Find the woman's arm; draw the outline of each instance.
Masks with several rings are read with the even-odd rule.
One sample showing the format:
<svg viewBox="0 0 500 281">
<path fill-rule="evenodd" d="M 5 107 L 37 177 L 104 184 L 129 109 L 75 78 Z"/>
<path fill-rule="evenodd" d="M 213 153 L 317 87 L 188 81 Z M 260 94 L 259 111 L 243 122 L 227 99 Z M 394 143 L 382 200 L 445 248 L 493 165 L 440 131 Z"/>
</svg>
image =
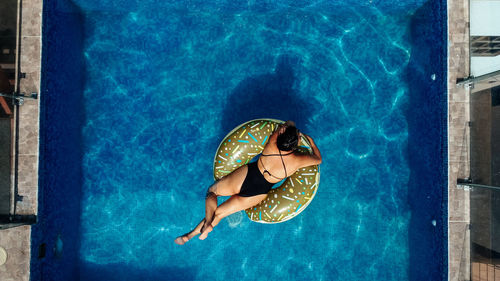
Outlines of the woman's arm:
<svg viewBox="0 0 500 281">
<path fill-rule="evenodd" d="M 313 139 L 309 136 L 305 134 L 301 134 L 308 140 L 311 145 L 311 149 L 313 150 L 313 154 L 311 155 L 301 155 L 299 159 L 301 167 L 305 167 L 313 165 L 318 165 L 322 163 L 322 157 L 320 152 Z"/>
</svg>

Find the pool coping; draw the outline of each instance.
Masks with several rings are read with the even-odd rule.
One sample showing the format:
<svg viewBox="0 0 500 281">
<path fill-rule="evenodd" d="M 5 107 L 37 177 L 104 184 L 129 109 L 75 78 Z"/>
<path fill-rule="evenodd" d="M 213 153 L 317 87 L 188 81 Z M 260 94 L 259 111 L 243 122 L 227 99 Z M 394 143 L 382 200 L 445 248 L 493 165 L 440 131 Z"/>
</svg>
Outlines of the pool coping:
<svg viewBox="0 0 500 281">
<path fill-rule="evenodd" d="M 470 214 L 469 193 L 467 189 L 457 187 L 457 178 L 469 178 L 470 160 L 469 154 L 470 134 L 469 123 L 470 115 L 469 100 L 470 90 L 456 85 L 457 78 L 469 77 L 470 70 L 469 47 L 469 0 L 447 0 L 448 16 L 448 54 L 447 59 L 448 67 L 448 78 L 447 82 L 448 90 L 448 192 L 448 280 L 470 280 L 470 254 L 469 235 Z"/>
<path fill-rule="evenodd" d="M 469 172 L 468 146 L 469 142 L 469 89 L 456 87 L 456 78 L 469 77 L 469 31 L 468 26 L 469 12 L 469 0 L 447 0 L 448 16 L 448 54 L 447 58 L 448 114 L 448 188 L 448 280 L 462 280 L 469 275 L 469 245 L 463 241 L 468 241 L 469 209 L 469 191 L 456 187 L 456 178 L 468 178 Z M 27 100 L 24 105 L 19 107 L 19 140 L 18 193 L 25 198 L 18 205 L 18 214 L 36 214 L 38 206 L 38 170 L 39 118 L 39 100 Z M 28 93 L 33 92 L 40 93 L 41 47 L 41 33 L 43 0 L 29 0 L 22 3 L 20 69 L 27 77 L 20 80 L 20 91 Z M 0 231 L 0 246 L 5 247 L 9 255 L 8 262 L 0 267 L 0 273 L 5 281 L 16 280 L 29 280 L 30 268 L 30 249 L 31 229 L 30 225 Z"/>
</svg>

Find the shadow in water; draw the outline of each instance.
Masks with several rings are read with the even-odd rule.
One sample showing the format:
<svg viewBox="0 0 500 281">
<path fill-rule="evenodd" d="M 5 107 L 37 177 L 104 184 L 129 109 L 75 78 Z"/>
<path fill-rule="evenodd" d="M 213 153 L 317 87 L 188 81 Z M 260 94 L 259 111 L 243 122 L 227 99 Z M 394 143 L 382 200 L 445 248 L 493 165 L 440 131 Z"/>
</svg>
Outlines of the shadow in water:
<svg viewBox="0 0 500 281">
<path fill-rule="evenodd" d="M 446 196 L 447 192 L 446 131 L 446 31 L 445 25 L 446 15 L 446 3 L 440 0 L 432 0 L 427 2 L 415 12 L 412 18 L 409 31 L 412 48 L 411 59 L 406 70 L 405 78 L 409 86 L 409 92 L 410 101 L 407 113 L 408 127 L 408 159 L 411 172 L 409 182 L 408 199 L 411 210 L 411 218 L 409 228 L 409 239 L 410 261 L 409 276 L 411 280 L 447 280 L 447 248 L 446 244 L 447 222 Z"/>
<path fill-rule="evenodd" d="M 103 280 L 110 281 L 132 281 L 139 280 L 143 281 L 170 280 L 185 280 L 187 281 L 196 279 L 196 273 L 194 268 L 173 266 L 165 267 L 148 267 L 145 269 L 141 269 L 130 264 L 122 263 L 115 263 L 102 265 L 86 262 L 81 262 L 80 267 L 80 281 L 99 281 Z M 147 266 L 147 261 L 143 264 Z"/>
<path fill-rule="evenodd" d="M 31 239 L 31 249 L 30 280 L 76 280 L 78 273 L 77 265 L 80 242 L 80 211 L 82 176 L 82 143 L 81 128 L 85 117 L 82 104 L 84 79 L 83 38 L 83 19 L 81 11 L 69 0 L 44 1 L 43 10 L 43 32 L 40 107 L 40 145 L 38 211 L 38 223 L 32 226 Z"/>
<path fill-rule="evenodd" d="M 296 82 L 296 78 L 294 74 L 294 67 L 299 64 L 300 59 L 286 55 L 281 55 L 277 60 L 276 66 L 273 73 L 258 75 L 247 78 L 240 82 L 232 92 L 228 98 L 227 105 L 223 111 L 222 118 L 222 128 L 223 132 L 228 132 L 240 124 L 252 119 L 263 118 L 271 118 L 285 120 L 294 120 L 299 126 L 305 124 L 306 118 L 310 112 L 310 103 L 299 96 L 294 89 Z"/>
</svg>

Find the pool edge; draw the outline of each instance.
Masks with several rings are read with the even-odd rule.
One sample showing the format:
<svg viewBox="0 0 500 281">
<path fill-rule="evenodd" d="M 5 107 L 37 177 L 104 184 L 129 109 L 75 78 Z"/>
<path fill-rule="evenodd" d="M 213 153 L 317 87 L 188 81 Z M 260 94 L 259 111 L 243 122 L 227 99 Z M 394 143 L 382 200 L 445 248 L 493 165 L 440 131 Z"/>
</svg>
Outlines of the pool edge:
<svg viewBox="0 0 500 281">
<path fill-rule="evenodd" d="M 469 235 L 468 227 L 470 222 L 469 215 L 469 190 L 458 189 L 456 183 L 457 178 L 468 178 L 470 166 L 468 156 L 470 133 L 468 126 L 469 116 L 469 89 L 456 86 L 457 78 L 468 77 L 470 69 L 469 56 L 469 30 L 468 26 L 469 14 L 469 0 L 447 0 L 448 9 L 448 54 L 447 58 L 448 72 L 447 84 L 448 88 L 448 117 L 447 121 L 448 127 L 448 225 L 447 229 L 448 253 L 448 280 L 470 280 L 470 258 Z"/>
</svg>

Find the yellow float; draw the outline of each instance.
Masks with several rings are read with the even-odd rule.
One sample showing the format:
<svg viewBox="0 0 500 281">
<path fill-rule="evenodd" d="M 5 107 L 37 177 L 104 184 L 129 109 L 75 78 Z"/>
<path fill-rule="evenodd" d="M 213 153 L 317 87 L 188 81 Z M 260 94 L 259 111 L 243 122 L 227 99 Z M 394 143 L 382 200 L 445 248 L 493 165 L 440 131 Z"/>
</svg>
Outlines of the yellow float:
<svg viewBox="0 0 500 281">
<path fill-rule="evenodd" d="M 245 211 L 250 220 L 261 223 L 278 223 L 286 221 L 294 217 L 304 210 L 313 199 L 318 189 L 320 173 L 318 164 L 297 170 L 294 174 L 284 180 L 283 184 L 270 190 L 267 197 L 257 205 Z M 242 124 L 234 129 L 223 139 L 218 148 L 214 160 L 214 179 L 218 180 L 240 167 L 248 163 L 263 151 L 268 139 L 278 126 L 284 122 L 280 120 L 272 119 L 255 119 Z M 302 136 L 299 141 L 298 153 L 312 154 L 311 146 L 307 138 Z"/>
</svg>

